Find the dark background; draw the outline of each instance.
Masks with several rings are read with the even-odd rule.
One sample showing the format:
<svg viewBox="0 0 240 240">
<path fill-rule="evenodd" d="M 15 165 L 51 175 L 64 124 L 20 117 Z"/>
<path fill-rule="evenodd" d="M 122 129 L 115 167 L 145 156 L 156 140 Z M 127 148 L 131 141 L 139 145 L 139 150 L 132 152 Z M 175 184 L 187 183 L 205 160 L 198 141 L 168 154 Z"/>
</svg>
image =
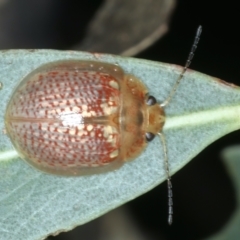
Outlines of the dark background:
<svg viewBox="0 0 240 240">
<path fill-rule="evenodd" d="M 136 225 L 146 234 L 153 235 L 160 239 L 178 239 L 191 240 L 204 238 L 220 230 L 228 221 L 236 206 L 236 199 L 231 180 L 226 171 L 220 157 L 221 150 L 228 146 L 239 143 L 239 131 L 226 136 L 209 146 L 184 168 L 173 176 L 174 204 L 174 224 L 170 227 L 166 224 L 167 208 L 165 198 L 167 201 L 166 183 L 161 185 L 150 192 L 125 205 L 132 215 Z M 203 31 L 200 42 L 191 67 L 193 69 L 225 80 L 240 85 L 240 48 L 239 43 L 240 9 L 237 1 L 229 0 L 230 1 L 179 0 L 172 16 L 168 33 L 151 47 L 141 53 L 136 57 L 182 65 L 185 63 L 198 25 L 203 25 Z M 18 1 L 14 0 L 15 8 L 0 11 L 2 33 L 6 33 L 11 37 L 12 41 L 4 38 L 4 34 L 0 37 L 2 44 L 1 48 L 40 48 L 69 49 L 83 39 L 87 25 L 102 2 L 98 0 L 92 1 L 83 0 L 75 1 L 71 0 L 67 1 L 46 0 L 36 1 Z M 10 17 L 15 14 L 15 18 Z"/>
<path fill-rule="evenodd" d="M 185 240 L 202 239 L 215 233 L 221 229 L 228 221 L 236 206 L 236 197 L 231 180 L 227 173 L 220 156 L 221 150 L 228 146 L 239 144 L 240 131 L 230 134 L 218 140 L 208 147 L 179 172 L 173 176 L 174 196 L 174 225 L 168 228 L 166 222 L 166 206 L 160 199 L 166 198 L 166 186 L 162 183 L 158 188 L 128 204 L 134 211 L 138 220 L 148 228 L 154 227 L 155 231 L 164 232 L 165 239 L 183 239 Z M 137 56 L 143 58 L 182 65 L 184 64 L 193 40 L 195 30 L 199 24 L 203 26 L 203 31 L 199 45 L 191 66 L 192 69 L 208 74 L 239 85 L 240 83 L 240 37 L 239 33 L 240 23 L 240 8 L 237 1 L 216 1 L 180 0 L 177 5 L 170 24 L 170 30 L 168 34 L 151 47 Z M 154 217 L 149 213 L 155 213 Z M 151 210 L 156 208 L 156 212 Z M 149 214 L 150 217 L 145 217 Z"/>
</svg>

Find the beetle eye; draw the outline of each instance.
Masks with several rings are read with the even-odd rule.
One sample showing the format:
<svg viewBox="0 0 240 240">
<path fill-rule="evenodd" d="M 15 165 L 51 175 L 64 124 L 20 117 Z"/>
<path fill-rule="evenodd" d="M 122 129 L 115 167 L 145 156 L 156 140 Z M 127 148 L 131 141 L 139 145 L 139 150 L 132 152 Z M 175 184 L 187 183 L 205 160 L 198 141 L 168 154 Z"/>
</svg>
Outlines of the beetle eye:
<svg viewBox="0 0 240 240">
<path fill-rule="evenodd" d="M 146 132 L 145 135 L 147 142 L 149 142 L 153 140 L 155 136 L 154 134 L 150 132 Z"/>
<path fill-rule="evenodd" d="M 149 96 L 147 100 L 146 104 L 150 106 L 156 104 L 157 102 L 155 97 L 151 96 Z"/>
</svg>

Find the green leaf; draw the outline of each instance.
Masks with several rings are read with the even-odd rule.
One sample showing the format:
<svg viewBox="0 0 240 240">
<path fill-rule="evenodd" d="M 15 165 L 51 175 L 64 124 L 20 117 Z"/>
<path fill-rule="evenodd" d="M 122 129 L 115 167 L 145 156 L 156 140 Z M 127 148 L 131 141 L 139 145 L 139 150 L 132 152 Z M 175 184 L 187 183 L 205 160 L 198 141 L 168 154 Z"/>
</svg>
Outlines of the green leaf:
<svg viewBox="0 0 240 240">
<path fill-rule="evenodd" d="M 209 238 L 209 240 L 235 240 L 239 239 L 240 233 L 240 227 L 239 229 L 240 223 L 240 174 L 239 176 L 240 168 L 240 147 L 238 146 L 234 146 L 224 149 L 224 150 L 222 154 L 224 162 L 232 179 L 236 191 L 237 199 L 237 208 L 236 210 L 229 221 L 220 232 L 214 235 L 213 237 Z"/>
<path fill-rule="evenodd" d="M 34 169 L 18 158 L 7 136 L 3 134 L 0 137 L 0 238 L 5 240 L 12 239 L 42 239 L 48 235 L 68 230 L 89 221 L 146 192 L 165 180 L 166 174 L 164 168 L 164 164 L 162 147 L 158 138 L 151 142 L 145 152 L 135 160 L 126 164 L 118 170 L 98 175 L 75 177 L 60 177 L 46 174 Z M 172 100 L 165 110 L 167 117 L 164 132 L 166 137 L 171 173 L 173 174 L 181 168 L 210 143 L 222 136 L 240 127 L 240 92 L 239 88 L 203 74 L 189 70 L 185 75 Z M 165 100 L 183 67 L 149 61 L 102 54 L 94 54 L 83 52 L 43 50 L 15 50 L 11 51 L 2 51 L 0 57 L 0 82 L 4 85 L 0 92 L 0 129 L 4 129 L 4 114 L 6 106 L 13 90 L 21 80 L 25 76 L 38 67 L 43 64 L 58 60 L 71 59 L 102 61 L 117 64 L 127 73 L 133 74 L 146 84 L 151 94 L 161 102 Z"/>
</svg>

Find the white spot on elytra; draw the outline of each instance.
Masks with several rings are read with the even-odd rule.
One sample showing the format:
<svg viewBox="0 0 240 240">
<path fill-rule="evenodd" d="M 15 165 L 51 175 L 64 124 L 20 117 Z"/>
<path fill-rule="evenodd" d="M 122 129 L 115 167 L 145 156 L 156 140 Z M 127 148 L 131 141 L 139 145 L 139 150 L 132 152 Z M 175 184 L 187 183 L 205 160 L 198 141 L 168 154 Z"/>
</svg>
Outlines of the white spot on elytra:
<svg viewBox="0 0 240 240">
<path fill-rule="evenodd" d="M 77 113 L 81 110 L 79 109 L 81 108 L 74 106 L 72 109 L 73 112 Z"/>
<path fill-rule="evenodd" d="M 76 133 L 76 129 L 70 129 L 69 132 L 70 135 L 75 135 Z"/>
<path fill-rule="evenodd" d="M 112 88 L 119 89 L 119 84 L 115 81 L 111 80 L 109 83 L 109 84 Z"/>
<path fill-rule="evenodd" d="M 73 127 L 78 126 L 84 123 L 84 122 L 82 114 L 76 112 L 70 111 L 68 112 L 66 112 L 59 114 L 58 118 L 61 120 L 64 127 Z"/>
<path fill-rule="evenodd" d="M 97 115 L 95 111 L 90 111 L 90 112 L 92 116 L 96 116 Z"/>
<path fill-rule="evenodd" d="M 83 105 L 81 106 L 83 111 L 87 111 L 88 107 L 87 105 Z"/>
<path fill-rule="evenodd" d="M 84 128 L 84 124 L 81 124 L 77 126 L 78 130 L 80 131 Z"/>
<path fill-rule="evenodd" d="M 79 131 L 78 133 L 79 134 L 77 135 L 81 137 L 83 135 L 83 131 Z"/>
<path fill-rule="evenodd" d="M 93 125 L 88 125 L 87 128 L 88 131 L 91 131 L 93 129 Z"/>
<path fill-rule="evenodd" d="M 106 138 L 108 138 L 111 133 L 112 135 L 112 127 L 110 126 L 106 126 L 105 125 L 104 130 L 103 136 Z"/>
<path fill-rule="evenodd" d="M 118 152 L 120 151 L 117 150 L 113 151 L 112 154 L 111 152 L 109 156 L 111 157 L 109 158 L 113 158 L 118 156 Z"/>
<path fill-rule="evenodd" d="M 62 133 L 64 133 L 62 132 L 66 129 L 61 128 L 57 128 L 57 132 Z"/>
<path fill-rule="evenodd" d="M 57 114 L 61 114 L 62 112 L 63 111 L 59 108 L 56 110 Z"/>
<path fill-rule="evenodd" d="M 84 111 L 81 113 L 82 117 L 91 117 L 91 113 L 87 111 Z"/>
<path fill-rule="evenodd" d="M 50 126 L 50 131 L 53 132 L 54 132 L 55 128 L 55 126 Z"/>
</svg>

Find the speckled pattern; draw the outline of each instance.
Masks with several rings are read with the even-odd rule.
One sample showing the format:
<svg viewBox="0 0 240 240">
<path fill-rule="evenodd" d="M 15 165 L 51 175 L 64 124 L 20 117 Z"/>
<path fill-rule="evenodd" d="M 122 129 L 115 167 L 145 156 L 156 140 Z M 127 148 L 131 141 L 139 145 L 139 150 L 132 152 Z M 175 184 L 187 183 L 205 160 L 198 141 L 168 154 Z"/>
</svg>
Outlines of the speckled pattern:
<svg viewBox="0 0 240 240">
<path fill-rule="evenodd" d="M 149 131 L 155 134 L 161 130 L 164 122 L 163 112 L 160 106 L 154 103 L 149 106 L 146 103 L 147 89 L 140 81 L 133 76 L 124 74 L 123 70 L 115 65 L 102 62 L 86 61 L 59 61 L 44 65 L 33 71 L 23 79 L 13 93 L 6 110 L 5 119 L 6 130 L 13 144 L 21 157 L 37 168 L 52 174 L 69 175 L 80 175 L 112 170 L 121 166 L 124 161 L 132 160 L 141 153 L 146 146 L 145 131 Z"/>
<path fill-rule="evenodd" d="M 118 122 L 114 125 L 110 120 L 119 114 L 119 100 L 120 94 L 118 81 L 115 77 L 103 72 L 96 72 L 96 64 L 88 69 L 69 68 L 71 65 L 57 67 L 53 66 L 52 69 L 46 70 L 42 69 L 27 76 L 15 91 L 9 104 L 6 113 L 6 127 L 14 145 L 24 159 L 43 168 L 48 167 L 56 169 L 67 168 L 74 172 L 70 174 L 75 174 L 75 167 L 95 167 L 108 164 L 118 157 L 117 150 L 119 147 L 119 135 Z"/>
</svg>

